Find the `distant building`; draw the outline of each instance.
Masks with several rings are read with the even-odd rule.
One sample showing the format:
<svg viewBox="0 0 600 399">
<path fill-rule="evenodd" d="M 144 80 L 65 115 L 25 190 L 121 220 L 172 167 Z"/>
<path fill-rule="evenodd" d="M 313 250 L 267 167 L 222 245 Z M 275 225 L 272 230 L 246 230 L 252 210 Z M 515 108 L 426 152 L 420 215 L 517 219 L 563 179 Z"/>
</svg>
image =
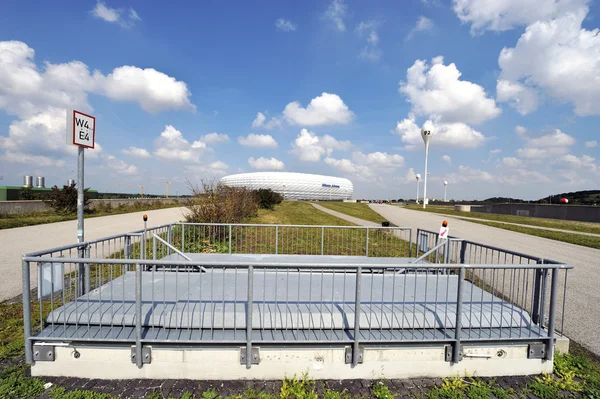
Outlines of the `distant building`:
<svg viewBox="0 0 600 399">
<path fill-rule="evenodd" d="M 256 172 L 231 175 L 221 178 L 221 183 L 231 187 L 244 187 L 250 189 L 270 189 L 283 195 L 285 199 L 302 200 L 341 200 L 350 199 L 353 194 L 353 185 L 350 180 L 343 178 L 330 176 L 311 174 L 287 172 Z"/>
</svg>

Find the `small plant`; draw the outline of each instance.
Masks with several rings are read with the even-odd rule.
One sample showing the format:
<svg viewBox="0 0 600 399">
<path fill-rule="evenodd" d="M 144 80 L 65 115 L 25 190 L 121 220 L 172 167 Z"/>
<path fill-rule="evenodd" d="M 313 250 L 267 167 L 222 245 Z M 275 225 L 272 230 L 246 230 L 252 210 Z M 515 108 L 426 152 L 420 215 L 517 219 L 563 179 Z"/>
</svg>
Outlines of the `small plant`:
<svg viewBox="0 0 600 399">
<path fill-rule="evenodd" d="M 17 366 L 12 366 L 0 371 L 0 398 L 22 398 L 37 397 L 40 393 L 44 391 L 44 385 L 42 381 L 36 378 L 28 377 L 25 373 L 26 369 L 26 365 L 19 365 Z"/>
<path fill-rule="evenodd" d="M 282 385 L 280 393 L 280 399 L 318 399 L 318 396 L 315 390 L 315 386 L 314 381 L 309 378 L 307 374 L 304 374 L 301 379 L 297 379 L 295 376 L 291 379 L 285 378 Z"/>
<path fill-rule="evenodd" d="M 77 189 L 75 184 L 70 185 L 64 185 L 63 189 L 59 189 L 56 185 L 52 187 L 52 191 L 47 196 L 44 202 L 58 213 L 68 214 L 77 212 Z M 88 189 L 84 189 L 84 208 L 87 209 L 89 205 L 90 199 L 87 193 Z"/>
<path fill-rule="evenodd" d="M 535 380 L 531 381 L 527 384 L 528 388 L 532 391 L 533 394 L 542 399 L 552 399 L 560 397 L 560 391 L 553 382 L 553 378 L 549 375 L 545 375 L 542 377 L 536 377 Z"/>
<path fill-rule="evenodd" d="M 430 390 L 427 394 L 430 399 L 461 399 L 466 397 L 464 391 L 467 387 L 467 383 L 463 379 L 459 377 L 451 377 L 453 378 L 444 379 L 441 387 L 436 387 Z M 481 394 L 482 389 L 478 383 L 477 386 L 471 393 L 474 395 Z"/>
<path fill-rule="evenodd" d="M 220 399 L 221 397 L 215 388 L 210 388 L 202 393 L 201 398 L 202 399 Z M 191 399 L 191 395 L 190 398 Z"/>
<path fill-rule="evenodd" d="M 347 390 L 345 389 L 340 392 L 340 391 L 333 390 L 329 388 L 326 388 L 322 395 L 322 399 L 349 399 L 352 397 L 351 396 Z"/>
<path fill-rule="evenodd" d="M 153 392 L 146 396 L 146 399 L 163 399 L 163 397 L 161 393 L 157 390 L 154 390 Z"/>
<path fill-rule="evenodd" d="M 272 210 L 274 206 L 281 203 L 284 199 L 282 195 L 269 189 L 259 189 L 255 191 L 258 199 L 259 207 L 263 209 L 267 209 Z"/>
<path fill-rule="evenodd" d="M 275 399 L 275 395 L 270 394 L 262 391 L 261 390 L 248 387 L 244 392 L 242 396 L 245 399 Z"/>
<path fill-rule="evenodd" d="M 54 388 L 50 393 L 50 397 L 53 399 L 110 399 L 110 395 L 86 390 L 81 390 L 77 389 L 71 392 L 65 393 L 65 388 Z"/>
<path fill-rule="evenodd" d="M 395 395 L 392 392 L 386 384 L 381 379 L 373 384 L 372 389 L 371 388 L 372 393 L 376 399 L 393 399 Z"/>
</svg>

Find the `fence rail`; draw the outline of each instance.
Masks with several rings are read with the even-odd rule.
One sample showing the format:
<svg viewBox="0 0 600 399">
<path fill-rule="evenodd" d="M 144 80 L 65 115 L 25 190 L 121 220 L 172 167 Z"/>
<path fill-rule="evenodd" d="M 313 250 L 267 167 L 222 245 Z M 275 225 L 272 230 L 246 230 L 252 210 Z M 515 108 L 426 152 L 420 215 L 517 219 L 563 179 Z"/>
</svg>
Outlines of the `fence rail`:
<svg viewBox="0 0 600 399">
<path fill-rule="evenodd" d="M 240 344 L 250 351 L 256 345 L 283 344 L 348 344 L 354 348 L 352 363 L 356 365 L 359 344 L 442 343 L 452 345 L 452 361 L 459 362 L 461 343 L 490 341 L 515 342 L 543 342 L 546 346 L 546 359 L 552 359 L 559 298 L 559 279 L 571 266 L 451 237 L 445 242 L 437 241 L 437 233 L 417 229 L 414 242 L 412 231 L 406 228 L 369 228 L 337 226 L 226 225 L 212 224 L 172 224 L 23 256 L 23 294 L 26 359 L 32 363 L 32 345 L 38 341 L 81 343 L 91 342 L 135 344 L 138 367 L 142 367 L 141 348 L 148 344 L 185 345 Z M 38 298 L 32 304 L 30 294 L 31 269 L 38 277 Z M 247 356 L 247 367 L 251 366 L 251 356 Z"/>
</svg>

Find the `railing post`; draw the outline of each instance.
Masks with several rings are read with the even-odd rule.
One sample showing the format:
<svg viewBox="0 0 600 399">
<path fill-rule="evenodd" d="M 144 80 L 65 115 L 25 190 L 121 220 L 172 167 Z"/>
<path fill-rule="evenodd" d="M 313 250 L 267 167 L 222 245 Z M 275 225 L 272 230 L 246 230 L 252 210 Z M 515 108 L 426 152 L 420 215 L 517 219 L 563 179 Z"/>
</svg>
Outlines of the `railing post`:
<svg viewBox="0 0 600 399">
<path fill-rule="evenodd" d="M 157 242 L 155 237 L 153 234 L 153 260 L 156 260 L 157 258 Z"/>
<path fill-rule="evenodd" d="M 465 240 L 463 240 L 461 241 L 460 258 L 459 263 L 464 265 L 466 262 L 467 243 Z"/>
<path fill-rule="evenodd" d="M 84 263 L 78 263 L 78 296 L 83 296 L 85 293 L 85 284 L 86 280 L 85 275 L 85 267 Z M 78 253 L 78 257 L 81 259 L 85 257 L 85 248 L 81 246 L 77 247 Z"/>
<path fill-rule="evenodd" d="M 86 294 L 90 292 L 91 288 L 91 278 L 90 267 L 90 263 L 85 263 L 85 278 L 86 276 L 85 283 L 85 292 Z M 86 253 L 86 258 L 90 258 L 91 252 L 91 246 L 88 244 L 85 251 Z"/>
<path fill-rule="evenodd" d="M 548 342 L 547 342 L 545 359 L 551 361 L 553 360 L 554 348 L 555 324 L 556 312 L 556 300 L 558 288 L 558 270 L 555 266 L 552 270 L 551 282 L 550 301 L 549 317 L 548 326 Z"/>
<path fill-rule="evenodd" d="M 354 329 L 353 339 L 354 339 L 353 345 L 352 358 L 352 367 L 356 367 L 358 365 L 359 357 L 359 345 L 360 323 L 360 319 L 361 311 L 360 307 L 361 299 L 361 284 L 362 266 L 358 266 L 356 277 L 355 304 Z"/>
<path fill-rule="evenodd" d="M 420 229 L 417 229 L 416 232 L 415 242 L 416 250 L 416 255 L 417 259 L 419 257 L 420 249 L 420 241 L 419 243 L 420 235 Z"/>
<path fill-rule="evenodd" d="M 409 258 L 412 258 L 412 228 L 410 228 L 409 231 Z"/>
<path fill-rule="evenodd" d="M 279 227 L 277 224 L 276 229 L 275 246 L 275 254 L 278 254 L 278 227 Z"/>
<path fill-rule="evenodd" d="M 369 227 L 366 227 L 366 255 L 368 258 L 369 254 Z"/>
<path fill-rule="evenodd" d="M 184 235 L 185 230 L 185 226 L 182 222 L 181 227 L 181 252 L 185 253 L 185 233 Z"/>
<path fill-rule="evenodd" d="M 252 360 L 252 320 L 253 298 L 253 266 L 249 264 L 248 269 L 248 285 L 247 300 L 246 323 L 246 368 L 249 369 L 251 368 Z"/>
<path fill-rule="evenodd" d="M 228 242 L 229 240 L 229 245 L 228 251 L 229 249 L 229 254 L 232 254 L 232 226 L 233 225 L 229 224 L 229 237 Z"/>
<path fill-rule="evenodd" d="M 136 358 L 136 364 L 138 368 L 142 368 L 143 361 L 142 356 L 142 345 L 141 343 L 142 325 L 142 264 L 137 262 L 136 269 L 136 312 L 135 310 L 136 318 L 136 346 L 135 350 Z"/>
<path fill-rule="evenodd" d="M 167 242 L 170 244 L 168 245 L 173 245 L 172 239 L 172 225 L 169 225 L 167 229 Z M 167 254 L 168 256 L 171 254 L 171 250 L 169 246 L 167 246 Z"/>
<path fill-rule="evenodd" d="M 450 238 L 446 239 L 446 243 L 444 251 L 444 263 L 449 265 L 450 261 L 451 241 L 450 239 L 449 239 Z"/>
<path fill-rule="evenodd" d="M 457 306 L 456 310 L 455 333 L 455 340 L 454 345 L 452 349 L 452 362 L 456 364 L 460 362 L 461 358 L 461 335 L 462 323 L 463 289 L 465 274 L 465 268 L 460 266 L 459 271 L 457 294 Z"/>
<path fill-rule="evenodd" d="M 324 255 L 324 226 L 322 226 L 321 231 L 321 255 Z"/>
<path fill-rule="evenodd" d="M 535 269 L 534 286 L 533 294 L 532 315 L 532 322 L 537 325 L 542 326 L 543 321 L 540 323 L 540 304 L 541 290 L 543 269 Z M 543 264 L 543 259 L 539 259 L 536 263 L 539 264 Z"/>
<path fill-rule="evenodd" d="M 33 360 L 33 350 L 32 343 L 30 340 L 31 334 L 31 322 L 30 285 L 30 265 L 28 261 L 22 260 L 22 293 L 23 315 L 24 342 L 25 348 L 25 355 L 26 363 L 31 364 Z"/>
</svg>

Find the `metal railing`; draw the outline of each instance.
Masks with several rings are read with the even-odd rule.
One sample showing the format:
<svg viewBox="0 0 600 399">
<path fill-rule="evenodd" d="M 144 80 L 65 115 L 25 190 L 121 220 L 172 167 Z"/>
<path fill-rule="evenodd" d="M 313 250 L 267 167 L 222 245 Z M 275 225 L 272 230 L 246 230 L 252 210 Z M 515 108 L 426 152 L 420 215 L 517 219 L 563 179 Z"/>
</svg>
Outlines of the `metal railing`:
<svg viewBox="0 0 600 399">
<path fill-rule="evenodd" d="M 417 343 L 444 343 L 452 346 L 452 362 L 460 361 L 460 344 L 486 341 L 519 342 L 543 342 L 546 346 L 545 359 L 552 359 L 557 315 L 560 304 L 559 279 L 570 266 L 451 237 L 447 242 L 437 242 L 437 233 L 418 229 L 413 244 L 411 229 L 312 226 L 173 224 L 31 254 L 23 258 L 23 295 L 26 359 L 32 363 L 33 342 L 104 343 L 135 344 L 137 366 L 142 367 L 141 347 L 152 344 L 177 345 L 245 344 L 247 367 L 251 365 L 251 348 L 258 345 L 285 344 L 345 344 L 354 347 L 352 363 L 356 365 L 359 344 L 399 345 Z M 31 303 L 31 267 L 38 278 L 38 300 Z M 362 258 L 325 258 L 326 255 L 358 255 Z M 243 253 L 268 255 L 263 257 L 229 256 Z M 205 258 L 192 257 L 196 252 L 213 253 Z M 325 255 L 312 257 L 298 257 L 294 255 Z"/>
</svg>

